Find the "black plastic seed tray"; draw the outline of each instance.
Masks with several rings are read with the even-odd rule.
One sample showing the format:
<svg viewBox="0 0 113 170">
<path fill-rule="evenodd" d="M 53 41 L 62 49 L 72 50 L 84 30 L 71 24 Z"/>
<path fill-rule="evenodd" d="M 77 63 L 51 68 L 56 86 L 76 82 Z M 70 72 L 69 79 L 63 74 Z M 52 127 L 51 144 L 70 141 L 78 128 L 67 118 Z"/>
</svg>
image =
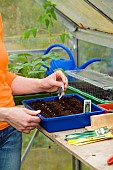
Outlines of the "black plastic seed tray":
<svg viewBox="0 0 113 170">
<path fill-rule="evenodd" d="M 103 74 L 92 70 L 84 70 L 76 71 L 70 70 L 72 71 L 67 71 L 69 82 L 69 86 L 71 86 L 89 95 L 93 96 L 101 101 L 101 103 L 104 103 L 113 102 L 113 77 L 111 77 L 108 75 Z"/>
<path fill-rule="evenodd" d="M 113 100 L 113 90 L 110 89 L 106 90 L 105 90 L 101 88 L 88 83 L 89 82 L 69 82 L 69 85 L 84 92 L 89 94 L 97 98 L 102 100 L 109 101 Z"/>
</svg>

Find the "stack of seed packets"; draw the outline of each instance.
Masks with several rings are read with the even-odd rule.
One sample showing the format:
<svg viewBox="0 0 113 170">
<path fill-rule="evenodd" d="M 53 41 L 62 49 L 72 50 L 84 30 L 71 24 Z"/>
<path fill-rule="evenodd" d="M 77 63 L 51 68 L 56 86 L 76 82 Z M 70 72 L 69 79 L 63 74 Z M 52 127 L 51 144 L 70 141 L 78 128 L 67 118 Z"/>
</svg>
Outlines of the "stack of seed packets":
<svg viewBox="0 0 113 170">
<path fill-rule="evenodd" d="M 97 128 L 99 129 L 92 130 L 81 132 L 77 132 L 73 134 L 70 134 L 65 136 L 65 140 L 69 141 L 68 142 L 68 144 L 77 145 L 75 146 L 83 145 L 91 143 L 98 142 L 104 140 L 113 138 L 113 135 L 111 131 L 106 127 L 101 127 L 103 128 Z"/>
</svg>

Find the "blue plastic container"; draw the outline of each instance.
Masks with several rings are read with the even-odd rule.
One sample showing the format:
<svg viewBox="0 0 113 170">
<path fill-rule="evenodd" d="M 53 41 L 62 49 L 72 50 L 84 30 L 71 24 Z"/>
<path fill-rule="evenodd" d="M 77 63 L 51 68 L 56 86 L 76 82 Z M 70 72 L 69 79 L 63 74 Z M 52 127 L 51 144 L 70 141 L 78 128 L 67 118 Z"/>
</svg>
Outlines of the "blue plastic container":
<svg viewBox="0 0 113 170">
<path fill-rule="evenodd" d="M 95 115 L 101 114 L 104 113 L 104 109 L 103 109 L 100 107 L 92 103 L 91 102 L 91 107 L 93 111 L 94 112 L 82 113 L 76 114 L 65 116 L 55 117 L 51 118 L 47 118 L 43 117 L 40 113 L 39 116 L 41 119 L 40 125 L 46 130 L 49 132 L 54 132 L 66 130 L 78 128 L 84 128 L 85 126 L 89 126 L 90 124 L 90 116 Z M 22 102 L 26 108 L 27 107 L 29 109 L 33 110 L 29 105 L 30 103 L 35 102 L 39 100 L 44 100 L 46 102 L 52 101 L 58 98 L 58 96 L 50 96 L 52 97 L 47 97 L 34 99 L 28 100 L 23 100 Z M 77 94 L 67 94 L 63 96 L 63 98 L 73 96 L 83 103 L 85 99 L 86 98 L 84 98 Z"/>
<path fill-rule="evenodd" d="M 54 44 L 50 46 L 45 50 L 44 55 L 48 54 L 53 48 L 58 47 L 62 48 L 65 52 L 66 51 L 69 57 L 69 59 L 62 58 L 58 60 L 53 59 L 52 61 L 51 59 L 50 66 L 51 67 L 47 68 L 46 74 L 49 75 L 53 73 L 54 71 L 55 70 L 59 68 L 65 70 L 63 71 L 70 70 L 77 70 L 84 69 L 89 65 L 95 62 L 100 62 L 101 60 L 101 58 L 93 58 L 87 61 L 83 64 L 81 66 L 77 67 L 75 62 L 74 57 L 70 49 L 65 46 L 66 45 L 60 44 Z M 45 64 L 44 67 L 46 67 Z"/>
</svg>

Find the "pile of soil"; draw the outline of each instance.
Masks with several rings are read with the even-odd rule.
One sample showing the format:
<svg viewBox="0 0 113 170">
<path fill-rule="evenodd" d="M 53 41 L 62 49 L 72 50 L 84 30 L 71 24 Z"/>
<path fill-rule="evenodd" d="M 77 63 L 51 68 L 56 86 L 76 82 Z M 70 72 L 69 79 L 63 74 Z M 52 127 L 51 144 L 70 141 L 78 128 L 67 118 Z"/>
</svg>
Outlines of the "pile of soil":
<svg viewBox="0 0 113 170">
<path fill-rule="evenodd" d="M 47 118 L 52 117 L 62 116 L 67 115 L 76 114 L 83 113 L 83 103 L 79 100 L 73 96 L 68 97 L 62 98 L 59 100 L 60 99 L 56 99 L 52 101 L 46 102 L 43 100 L 38 100 L 34 102 L 32 102 L 28 105 L 34 110 L 41 110 L 41 115 Z"/>
<path fill-rule="evenodd" d="M 91 84 L 87 82 L 69 82 L 69 85 L 79 90 L 81 90 L 81 91 L 91 95 L 99 99 L 104 100 L 109 100 L 107 101 L 113 100 L 113 90 L 111 89 L 105 90 L 101 88 Z"/>
</svg>

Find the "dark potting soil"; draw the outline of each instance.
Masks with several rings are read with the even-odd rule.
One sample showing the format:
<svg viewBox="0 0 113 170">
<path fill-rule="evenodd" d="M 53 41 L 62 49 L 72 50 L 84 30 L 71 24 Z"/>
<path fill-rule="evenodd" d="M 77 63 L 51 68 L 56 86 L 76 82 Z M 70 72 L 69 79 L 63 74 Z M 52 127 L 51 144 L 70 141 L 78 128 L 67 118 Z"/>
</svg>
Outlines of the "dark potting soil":
<svg viewBox="0 0 113 170">
<path fill-rule="evenodd" d="M 95 97 L 102 100 L 109 100 L 107 101 L 113 100 L 113 90 L 111 89 L 106 90 L 91 84 L 87 82 L 69 82 L 69 85 L 77 89 L 82 91 Z"/>
<path fill-rule="evenodd" d="M 41 110 L 41 115 L 45 117 L 45 118 L 52 117 L 62 116 L 67 115 L 76 114 L 83 113 L 83 103 L 79 100 L 73 96 L 70 97 L 62 98 L 59 100 L 60 99 L 56 99 L 52 101 L 46 102 L 43 100 L 38 100 L 34 102 L 32 102 L 28 105 L 34 110 Z"/>
</svg>

